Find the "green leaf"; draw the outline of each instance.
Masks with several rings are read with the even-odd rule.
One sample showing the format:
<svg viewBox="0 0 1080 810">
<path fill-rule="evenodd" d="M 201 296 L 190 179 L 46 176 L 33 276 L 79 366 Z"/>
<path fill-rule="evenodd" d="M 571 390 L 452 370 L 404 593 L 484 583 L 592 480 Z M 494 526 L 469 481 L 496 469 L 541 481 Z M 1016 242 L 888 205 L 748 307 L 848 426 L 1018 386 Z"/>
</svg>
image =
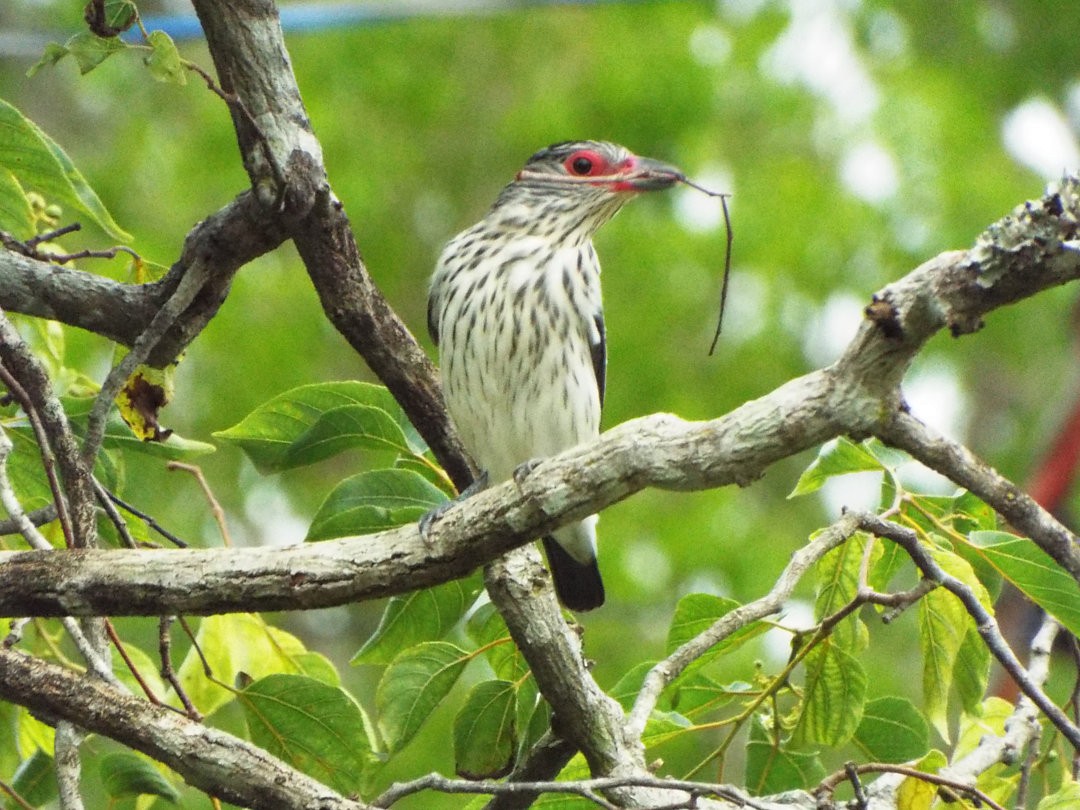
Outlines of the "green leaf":
<svg viewBox="0 0 1080 810">
<path fill-rule="evenodd" d="M 267 624 L 260 616 L 253 614 L 232 614 L 202 618 L 195 638 L 207 660 L 215 679 L 227 684 L 235 683 L 241 673 L 255 680 L 274 674 L 299 674 L 326 679 L 327 670 L 334 670 L 325 657 L 307 650 L 300 640 L 285 631 Z M 206 678 L 201 660 L 193 647 L 176 672 L 180 682 L 187 694 L 203 714 L 208 715 L 233 698 L 234 693 Z"/>
<path fill-rule="evenodd" d="M 155 695 L 162 697 L 166 694 L 167 688 L 160 672 L 160 664 L 141 648 L 132 644 L 125 647 L 126 654 L 142 681 Z M 124 684 L 134 694 L 140 694 L 143 688 L 114 644 L 112 648 L 112 656 L 113 670 L 118 680 Z"/>
<path fill-rule="evenodd" d="M 802 708 L 794 733 L 794 740 L 800 745 L 815 744 L 836 747 L 850 739 L 862 718 L 867 684 L 866 675 L 859 660 L 846 650 L 826 640 L 809 652 L 803 662 L 806 672 Z"/>
<path fill-rule="evenodd" d="M 1005 733 L 1005 724 L 1015 712 L 1015 706 L 1004 698 L 990 696 L 972 711 L 966 712 L 960 716 L 959 730 L 956 743 L 950 753 L 952 761 L 957 761 L 976 750 L 982 740 L 988 735 L 1002 737 Z"/>
<path fill-rule="evenodd" d="M 969 714 L 978 713 L 989 683 L 991 656 L 985 642 L 972 621 L 969 626 L 957 654 L 953 669 L 953 681 L 963 710 Z"/>
<path fill-rule="evenodd" d="M 173 804 L 178 802 L 180 795 L 176 788 L 168 782 L 158 769 L 144 758 L 126 751 L 104 755 L 99 762 L 99 772 L 102 783 L 108 795 L 114 798 L 145 795 L 158 796 Z"/>
<path fill-rule="evenodd" d="M 701 672 L 693 672 L 680 677 L 675 684 L 675 689 L 670 701 L 671 708 L 686 716 L 694 716 L 702 712 L 716 709 L 732 701 L 741 690 L 741 684 L 723 684 Z"/>
<path fill-rule="evenodd" d="M 862 533 L 857 533 L 840 546 L 827 554 L 815 566 L 818 576 L 818 592 L 814 614 L 820 619 L 832 615 L 850 603 L 858 593 L 859 575 L 867 542 L 874 542 L 870 558 L 871 565 L 881 557 L 883 544 Z M 853 653 L 861 651 L 868 643 L 868 630 L 855 612 L 834 626 L 830 638 L 831 642 Z"/>
<path fill-rule="evenodd" d="M 341 689 L 301 675 L 277 674 L 256 680 L 244 689 L 237 699 L 244 711 L 253 742 L 294 767 L 345 794 L 355 792 L 361 787 L 365 773 L 375 761 L 365 729 L 367 721 L 358 705 Z"/>
<path fill-rule="evenodd" d="M 609 696 L 618 702 L 624 710 L 630 710 L 642 686 L 647 673 L 658 662 L 654 661 L 642 661 L 634 665 L 622 674 L 615 684 L 608 692 Z"/>
<path fill-rule="evenodd" d="M 489 680 L 477 684 L 471 691 L 465 703 L 456 716 L 453 730 L 456 773 L 464 778 L 471 779 L 499 778 L 509 773 L 513 765 L 517 737 L 515 725 L 516 703 L 516 689 L 513 683 L 502 680 Z"/>
<path fill-rule="evenodd" d="M 860 472 L 888 472 L 887 467 L 863 444 L 855 444 L 843 436 L 828 442 L 822 446 L 817 457 L 802 474 L 789 497 L 801 496 L 815 492 L 823 486 L 828 479 L 837 476 Z"/>
<path fill-rule="evenodd" d="M 980 555 L 1011 583 L 1074 634 L 1080 635 L 1080 585 L 1051 558 L 1029 539 L 998 531 L 977 531 L 968 536 L 974 545 L 972 550 Z"/>
<path fill-rule="evenodd" d="M 11 786 L 17 794 L 34 806 L 46 805 L 56 797 L 57 793 L 56 775 L 53 758 L 40 748 L 35 748 L 32 754 L 21 762 L 12 777 Z M 17 809 L 17 805 L 12 801 L 5 804 L 6 808 Z"/>
<path fill-rule="evenodd" d="M 379 728 L 390 751 L 396 752 L 409 742 L 425 721 L 451 690 L 471 656 L 466 651 L 446 642 L 436 641 L 424 643 L 403 651 L 384 672 L 376 691 Z"/>
<path fill-rule="evenodd" d="M 262 473 L 276 472 L 315 462 L 352 447 L 372 447 L 415 453 L 423 452 L 422 445 L 400 407 L 384 387 L 356 381 L 341 381 L 301 386 L 281 394 L 262 404 L 235 426 L 215 433 L 216 437 L 239 446 Z"/>
<path fill-rule="evenodd" d="M 739 605 L 735 600 L 708 594 L 697 593 L 685 596 L 679 600 L 668 633 L 665 653 L 669 655 L 685 643 L 694 638 Z M 769 627 L 761 622 L 754 622 L 737 630 L 712 647 L 689 666 L 687 672 L 698 669 L 749 640 L 767 631 Z"/>
<path fill-rule="evenodd" d="M 775 744 L 759 714 L 753 720 L 746 748 L 746 776 L 747 788 L 755 795 L 773 794 L 788 790 L 807 788 L 819 781 L 825 774 L 825 768 L 816 754 L 788 750 L 781 744 Z"/>
<path fill-rule="evenodd" d="M 490 602 L 480 606 L 469 618 L 467 629 L 469 636 L 479 648 L 483 648 L 485 657 L 497 677 L 504 680 L 518 683 L 529 671 L 528 666 L 510 637 L 509 631 L 501 615 Z"/>
<path fill-rule="evenodd" d="M 953 669 L 965 636 L 973 623 L 965 609 L 955 596 L 940 586 L 927 594 L 919 603 L 918 613 L 920 646 L 923 658 L 923 674 L 922 679 L 926 713 L 931 722 L 945 740 L 949 739 L 947 716 L 948 697 L 953 681 Z M 941 552 L 934 555 L 938 562 L 944 564 L 944 559 L 961 560 L 954 555 Z"/>
<path fill-rule="evenodd" d="M 12 172 L 4 168 L 0 168 L 0 229 L 11 234 L 18 239 L 25 240 L 35 236 L 35 219 L 33 209 L 20 183 Z"/>
<path fill-rule="evenodd" d="M 42 464 L 40 450 L 30 429 L 5 426 L 5 430 L 13 445 L 13 450 L 7 461 L 9 477 L 16 495 L 25 512 L 30 512 L 52 502 L 52 496 Z"/>
<path fill-rule="evenodd" d="M 97 36 L 89 31 L 82 31 L 69 38 L 63 45 L 56 43 L 47 44 L 41 59 L 30 68 L 27 75 L 31 77 L 44 67 L 55 65 L 65 57 L 70 56 L 77 62 L 80 73 L 84 75 L 94 69 L 110 56 L 128 47 L 117 38 L 105 38 Z"/>
<path fill-rule="evenodd" d="M 854 742 L 862 751 L 866 760 L 890 763 L 900 763 L 915 759 L 926 751 L 929 743 L 929 728 L 927 722 L 913 703 L 905 698 L 889 696 L 876 699 L 867 703 L 854 737 Z"/>
<path fill-rule="evenodd" d="M 107 234 L 121 241 L 130 241 L 131 236 L 119 227 L 96 194 L 60 147 L 32 122 L 11 105 L 0 99 L 0 167 L 14 174 L 24 189 L 39 192 L 49 202 L 73 209 L 84 214 Z"/>
<path fill-rule="evenodd" d="M 403 650 L 427 641 L 439 640 L 458 622 L 475 601 L 482 587 L 480 573 L 463 579 L 450 581 L 434 587 L 394 597 L 388 602 L 375 632 L 352 659 L 351 664 L 388 664 Z"/>
<path fill-rule="evenodd" d="M 54 750 L 55 740 L 55 732 L 53 727 L 48 725 L 34 717 L 27 709 L 20 707 L 18 711 L 16 723 L 16 749 L 25 757 L 37 750 L 48 752 Z"/>
<path fill-rule="evenodd" d="M 187 76 L 179 52 L 172 38 L 162 30 L 155 30 L 150 32 L 147 38 L 147 42 L 151 49 L 150 55 L 145 58 L 145 62 L 154 78 L 160 81 L 174 83 L 180 85 L 186 84 Z"/>
<path fill-rule="evenodd" d="M 1080 806 L 1080 783 L 1069 781 L 1056 792 L 1041 799 L 1035 810 L 1074 810 Z"/>
<path fill-rule="evenodd" d="M 116 428 L 109 426 L 103 441 L 103 446 L 107 449 L 131 452 L 166 460 L 185 461 L 198 458 L 216 452 L 217 448 L 213 444 L 185 438 L 174 432 L 163 441 L 142 441 L 126 430 L 122 433 Z"/>
<path fill-rule="evenodd" d="M 374 533 L 418 521 L 423 515 L 448 499 L 444 492 L 416 472 L 398 468 L 386 468 L 363 472 L 345 479 L 330 492 L 318 510 L 309 529 L 306 540 L 313 541 Z"/>
<path fill-rule="evenodd" d="M 902 781 L 897 791 L 897 810 L 929 810 L 937 797 L 938 793 L 937 786 L 917 778 L 908 776 Z M 937 750 L 932 750 L 921 759 L 915 766 L 917 770 L 924 773 L 935 774 L 947 764 L 947 759 L 943 753 Z"/>
</svg>

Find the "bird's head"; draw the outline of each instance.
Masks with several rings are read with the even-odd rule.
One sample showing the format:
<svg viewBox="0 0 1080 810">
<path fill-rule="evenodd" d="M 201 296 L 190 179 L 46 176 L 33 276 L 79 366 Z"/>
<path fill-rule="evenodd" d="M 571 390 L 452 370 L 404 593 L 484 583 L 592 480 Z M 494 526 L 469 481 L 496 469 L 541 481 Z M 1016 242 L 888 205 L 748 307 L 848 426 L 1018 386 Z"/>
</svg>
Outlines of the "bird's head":
<svg viewBox="0 0 1080 810">
<path fill-rule="evenodd" d="M 532 155 L 510 184 L 503 190 L 493 210 L 518 213 L 541 226 L 546 223 L 560 222 L 581 236 L 590 236 L 627 201 L 638 193 L 667 189 L 685 178 L 682 172 L 674 166 L 636 155 L 620 145 L 599 141 L 566 141 L 549 146 Z"/>
<path fill-rule="evenodd" d="M 684 177 L 676 167 L 652 159 L 636 156 L 624 147 L 613 143 L 596 141 L 568 141 L 555 144 L 535 153 L 517 175 L 515 183 L 539 185 L 564 188 L 568 194 L 574 194 L 576 189 L 600 189 L 613 194 L 622 194 L 667 189 Z"/>
</svg>

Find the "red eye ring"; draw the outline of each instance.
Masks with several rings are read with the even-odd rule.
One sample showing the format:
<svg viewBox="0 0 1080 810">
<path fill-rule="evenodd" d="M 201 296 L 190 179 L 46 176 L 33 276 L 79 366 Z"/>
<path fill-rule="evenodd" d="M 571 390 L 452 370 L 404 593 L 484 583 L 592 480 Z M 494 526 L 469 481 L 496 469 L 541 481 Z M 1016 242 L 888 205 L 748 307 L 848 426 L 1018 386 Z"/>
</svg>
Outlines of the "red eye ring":
<svg viewBox="0 0 1080 810">
<path fill-rule="evenodd" d="M 569 174 L 582 177 L 603 175 L 607 173 L 607 164 L 602 156 L 590 150 L 583 150 L 574 153 L 565 160 L 563 165 Z"/>
</svg>

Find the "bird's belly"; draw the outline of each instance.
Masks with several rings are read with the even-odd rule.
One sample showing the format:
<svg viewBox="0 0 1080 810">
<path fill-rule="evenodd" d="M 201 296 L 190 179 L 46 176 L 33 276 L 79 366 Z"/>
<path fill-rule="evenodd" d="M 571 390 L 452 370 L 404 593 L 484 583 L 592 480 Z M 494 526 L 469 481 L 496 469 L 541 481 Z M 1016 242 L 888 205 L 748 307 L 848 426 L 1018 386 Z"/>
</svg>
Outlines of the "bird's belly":
<svg viewBox="0 0 1080 810">
<path fill-rule="evenodd" d="M 599 434 L 600 403 L 595 375 L 584 336 L 555 337 L 556 333 L 530 324 L 513 334 L 509 327 L 495 330 L 498 340 L 475 340 L 451 349 L 452 357 L 443 358 L 442 371 L 448 409 L 464 444 L 480 467 L 486 470 L 492 483 L 507 479 L 518 465 L 531 459 L 553 455 Z"/>
</svg>

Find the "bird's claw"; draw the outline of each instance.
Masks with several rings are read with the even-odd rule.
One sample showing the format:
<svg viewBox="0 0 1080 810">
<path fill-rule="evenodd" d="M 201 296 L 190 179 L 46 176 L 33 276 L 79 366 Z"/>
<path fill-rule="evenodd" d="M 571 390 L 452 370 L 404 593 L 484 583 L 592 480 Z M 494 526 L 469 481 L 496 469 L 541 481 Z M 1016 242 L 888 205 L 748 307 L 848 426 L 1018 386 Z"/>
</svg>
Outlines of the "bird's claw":
<svg viewBox="0 0 1080 810">
<path fill-rule="evenodd" d="M 520 486 L 533 470 L 542 463 L 543 459 L 539 458 L 534 458 L 526 461 L 516 467 L 512 474 L 514 481 Z"/>
<path fill-rule="evenodd" d="M 431 530 L 435 523 L 455 504 L 455 500 L 448 500 L 431 509 L 420 518 L 418 522 L 418 530 L 422 541 L 427 545 L 431 545 Z"/>
<path fill-rule="evenodd" d="M 488 474 L 486 470 L 479 473 L 472 483 L 463 490 L 454 498 L 446 501 L 434 507 L 422 516 L 418 521 L 418 531 L 423 542 L 431 545 L 431 531 L 436 522 L 441 519 L 450 508 L 486 487 L 488 482 Z"/>
</svg>

